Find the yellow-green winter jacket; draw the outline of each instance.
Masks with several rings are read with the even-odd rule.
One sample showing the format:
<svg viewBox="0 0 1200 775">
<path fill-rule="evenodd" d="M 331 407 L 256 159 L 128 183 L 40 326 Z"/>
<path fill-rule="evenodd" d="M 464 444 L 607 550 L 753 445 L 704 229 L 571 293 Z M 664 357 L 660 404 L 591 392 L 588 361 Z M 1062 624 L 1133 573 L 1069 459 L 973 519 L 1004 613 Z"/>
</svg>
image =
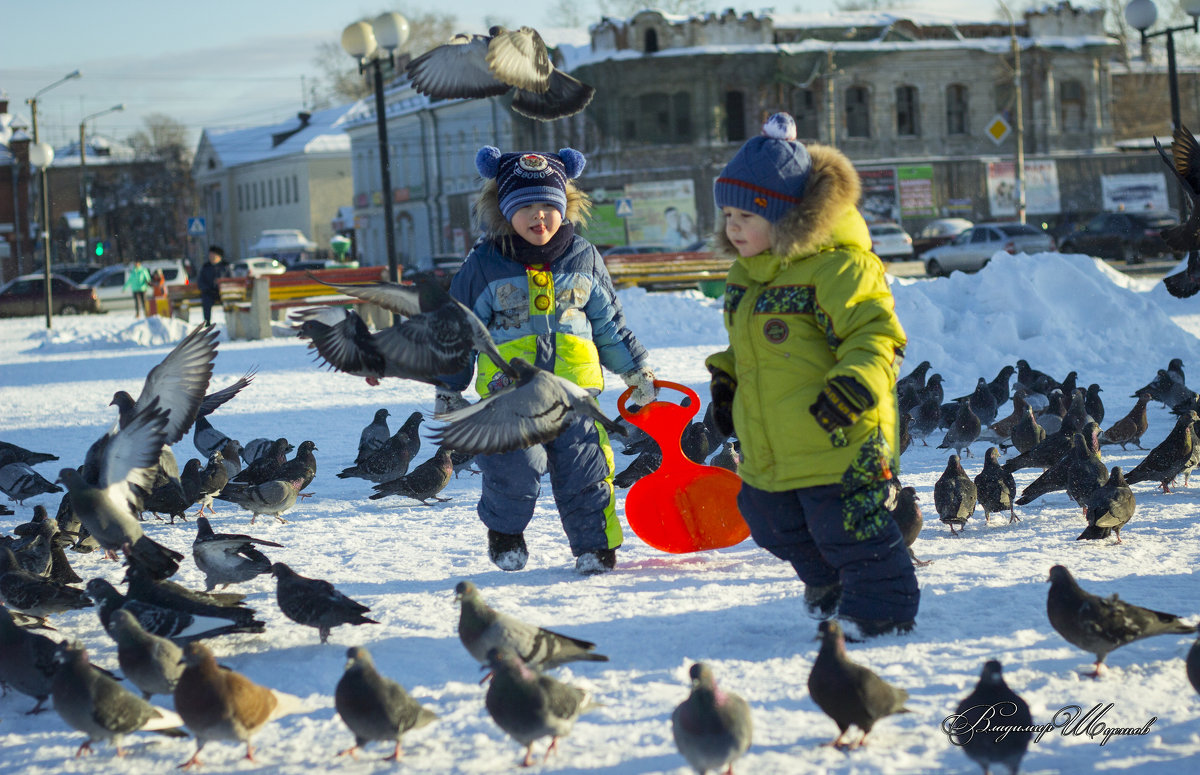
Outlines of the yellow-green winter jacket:
<svg viewBox="0 0 1200 775">
<path fill-rule="evenodd" d="M 865 223 L 856 207 L 860 192 L 859 178 L 848 159 L 834 148 L 809 145 L 813 167 L 802 202 L 772 226 L 772 249 L 752 257 L 740 258 L 722 231 L 717 234 L 717 249 L 736 258 L 726 280 L 724 315 L 730 347 L 707 358 L 707 364 L 724 370 L 737 380 L 732 415 L 744 458 L 738 474 L 755 488 L 772 491 L 841 483 L 848 491 L 898 474 L 896 379 L 906 342 L 881 261 L 870 250 L 871 240 Z M 838 375 L 850 376 L 871 393 L 875 403 L 836 438 L 822 429 L 809 411 L 828 380 Z"/>
</svg>

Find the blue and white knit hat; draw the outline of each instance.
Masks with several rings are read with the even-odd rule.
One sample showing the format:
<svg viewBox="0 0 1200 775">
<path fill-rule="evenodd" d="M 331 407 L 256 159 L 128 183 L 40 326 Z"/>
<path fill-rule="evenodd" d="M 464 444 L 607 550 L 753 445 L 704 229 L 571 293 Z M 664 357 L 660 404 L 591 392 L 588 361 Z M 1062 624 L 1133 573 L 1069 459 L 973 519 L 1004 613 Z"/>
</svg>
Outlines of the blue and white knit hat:
<svg viewBox="0 0 1200 775">
<path fill-rule="evenodd" d="M 558 154 L 534 152 L 510 153 L 501 154 L 498 148 L 486 145 L 477 152 L 476 168 L 484 178 L 496 178 L 498 185 L 499 206 L 506 220 L 510 220 L 515 212 L 526 205 L 541 202 L 552 203 L 564 218 L 567 204 L 566 191 L 567 181 L 576 178 L 583 170 L 586 160 L 582 153 L 570 148 L 561 148 Z"/>
<path fill-rule="evenodd" d="M 729 206 L 759 215 L 774 224 L 803 199 L 812 164 L 810 156 L 803 144 L 796 140 L 796 126 L 793 117 L 785 112 L 772 115 L 763 127 L 762 134 L 746 142 L 734 157 L 725 167 L 714 186 L 714 198 L 718 209 Z"/>
</svg>

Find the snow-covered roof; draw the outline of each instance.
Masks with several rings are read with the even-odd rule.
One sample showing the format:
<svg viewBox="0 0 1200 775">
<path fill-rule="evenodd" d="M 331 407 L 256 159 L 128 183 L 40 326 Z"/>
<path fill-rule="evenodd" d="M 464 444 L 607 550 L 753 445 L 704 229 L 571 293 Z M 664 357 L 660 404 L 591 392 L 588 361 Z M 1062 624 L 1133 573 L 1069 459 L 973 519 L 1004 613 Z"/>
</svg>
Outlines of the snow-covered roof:
<svg viewBox="0 0 1200 775">
<path fill-rule="evenodd" d="M 1007 20 L 997 20 L 995 9 L 981 3 L 977 8 L 957 10 L 952 14 L 916 11 L 837 11 L 805 13 L 801 12 L 783 13 L 769 11 L 762 14 L 772 19 L 777 29 L 811 28 L 812 29 L 873 26 L 885 27 L 903 21 L 908 21 L 918 26 L 943 26 L 981 24 L 1007 24 Z"/>
<path fill-rule="evenodd" d="M 207 127 L 203 132 L 201 143 L 206 143 L 223 167 L 231 167 L 299 154 L 323 154 L 350 153 L 350 142 L 344 131 L 347 114 L 359 103 L 352 103 L 310 113 L 307 124 L 302 127 L 300 118 L 293 117 L 279 123 L 248 128 L 227 129 Z"/>
<path fill-rule="evenodd" d="M 87 146 L 85 163 L 90 166 L 97 166 L 126 163 L 134 160 L 136 155 L 133 147 L 122 141 L 99 135 L 92 135 L 87 138 Z M 74 141 L 60 148 L 56 148 L 52 166 L 57 167 L 68 167 L 79 166 L 80 162 L 79 145 L 78 141 Z"/>
</svg>

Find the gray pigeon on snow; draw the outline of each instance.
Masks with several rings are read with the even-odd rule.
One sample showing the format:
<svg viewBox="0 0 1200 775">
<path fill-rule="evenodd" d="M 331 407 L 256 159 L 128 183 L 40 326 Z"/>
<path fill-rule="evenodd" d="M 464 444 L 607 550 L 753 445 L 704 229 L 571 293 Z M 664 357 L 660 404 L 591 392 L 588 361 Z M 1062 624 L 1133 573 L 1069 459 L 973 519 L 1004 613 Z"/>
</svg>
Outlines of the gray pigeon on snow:
<svg viewBox="0 0 1200 775">
<path fill-rule="evenodd" d="M 512 380 L 518 376 L 498 350 L 486 327 L 470 308 L 450 296 L 448 292 L 435 282 L 423 282 L 415 286 L 381 282 L 369 284 L 326 284 L 342 293 L 377 305 L 409 319 L 374 334 L 363 333 L 361 319 L 355 322 L 358 313 L 330 308 L 304 310 L 291 316 L 300 322 L 300 336 L 308 338 L 320 356 L 334 369 L 377 381 L 384 377 L 402 377 L 441 386 L 441 376 L 455 373 L 473 364 L 476 351 L 486 355 Z"/>
<path fill-rule="evenodd" d="M 118 662 L 123 674 L 142 691 L 144 698 L 148 700 L 154 694 L 171 694 L 183 670 L 182 649 L 173 641 L 146 632 L 128 610 L 117 609 L 110 618 L 108 632 L 117 644 Z"/>
<path fill-rule="evenodd" d="M 751 744 L 753 726 L 749 705 L 739 695 L 719 689 L 710 667 L 704 663 L 694 663 L 690 669 L 691 691 L 687 699 L 676 707 L 672 716 L 672 730 L 677 749 L 698 773 L 732 771 L 733 763 L 744 754 Z"/>
<path fill-rule="evenodd" d="M 1121 542 L 1120 531 L 1131 519 L 1136 508 L 1136 500 L 1132 489 L 1127 485 L 1120 466 L 1113 466 L 1106 483 L 1092 492 L 1084 503 L 1088 526 L 1076 540 L 1093 540 L 1106 538 L 1115 532 L 1117 543 Z"/>
<path fill-rule="evenodd" d="M 0 441 L 0 467 L 13 462 L 23 462 L 29 465 L 33 465 L 58 460 L 58 456 L 48 453 L 41 453 L 32 451 L 8 442 Z"/>
<path fill-rule="evenodd" d="M 405 475 L 412 460 L 419 451 L 421 443 L 419 428 L 425 417 L 421 412 L 413 412 L 402 426 L 393 434 L 384 438 L 383 442 L 364 456 L 360 445 L 360 454 L 355 466 L 345 469 L 337 474 L 338 478 L 360 478 L 379 483 L 395 480 Z"/>
<path fill-rule="evenodd" d="M 0 682 L 36 700 L 36 706 L 26 714 L 35 714 L 47 709 L 41 707 L 51 694 L 51 687 L 56 667 L 55 660 L 58 644 L 48 637 L 17 625 L 9 609 L 0 604 Z"/>
<path fill-rule="evenodd" d="M 493 454 L 511 451 L 551 441 L 564 431 L 578 415 L 590 417 L 611 433 L 620 434 L 624 428 L 606 416 L 590 393 L 572 382 L 533 365 L 519 357 L 514 357 L 510 363 L 518 375 L 515 382 L 498 390 L 474 404 L 436 417 L 445 424 L 433 434 L 436 441 L 457 451 L 476 454 Z"/>
<path fill-rule="evenodd" d="M 573 661 L 608 661 L 609 657 L 593 652 L 597 645 L 588 641 L 560 634 L 525 622 L 515 617 L 495 610 L 485 603 L 476 586 L 468 581 L 461 581 L 455 587 L 456 598 L 461 604 L 458 628 L 459 638 L 469 653 L 481 664 L 487 664 L 489 650 L 499 648 L 512 651 L 526 664 L 535 669 L 548 669 Z"/>
<path fill-rule="evenodd" d="M 289 522 L 281 516 L 295 506 L 303 479 L 297 479 L 292 481 L 272 480 L 255 485 L 249 484 L 234 488 L 232 482 L 215 498 L 234 503 L 252 513 L 251 524 L 254 524 L 257 517 L 264 514 L 273 516 L 281 523 Z"/>
<path fill-rule="evenodd" d="M 1177 616 L 1140 607 L 1121 601 L 1115 594 L 1108 598 L 1101 598 L 1082 589 L 1067 568 L 1060 564 L 1051 568 L 1048 581 L 1051 585 L 1047 599 L 1047 613 L 1052 626 L 1067 642 L 1097 656 L 1091 677 L 1099 677 L 1105 659 L 1108 653 L 1125 644 L 1150 636 L 1164 634 L 1187 634 L 1196 632 L 1196 626 L 1184 624 Z"/>
<path fill-rule="evenodd" d="M 64 647 L 59 656 L 60 664 L 52 683 L 52 695 L 55 710 L 67 725 L 85 734 L 86 738 L 77 751 L 76 756 L 91 750 L 91 742 L 112 741 L 118 756 L 124 756 L 121 747 L 124 736 L 135 731 L 153 731 L 173 737 L 186 737 L 182 719 L 172 711 L 154 706 L 126 689 L 113 678 L 99 671 L 90 664 L 86 650 L 79 644 Z"/>
<path fill-rule="evenodd" d="M 1149 392 L 1142 392 L 1137 395 L 1137 401 L 1129 413 L 1100 434 L 1099 440 L 1102 445 L 1111 444 L 1120 444 L 1123 451 L 1130 442 L 1141 450 L 1140 439 L 1148 427 L 1148 421 L 1146 409 L 1151 397 Z"/>
<path fill-rule="evenodd" d="M 375 412 L 372 422 L 365 426 L 361 432 L 358 447 L 358 452 L 355 460 L 356 464 L 360 463 L 384 444 L 391 435 L 387 420 L 389 413 L 386 408 L 380 408 Z"/>
<path fill-rule="evenodd" d="M 321 643 L 326 643 L 333 627 L 345 624 L 356 625 L 378 622 L 363 615 L 371 610 L 338 591 L 327 581 L 305 577 L 296 573 L 286 564 L 278 562 L 272 566 L 272 575 L 277 579 L 276 598 L 281 611 L 292 621 L 318 629 Z"/>
<path fill-rule="evenodd" d="M 914 488 L 910 486 L 904 486 L 896 494 L 896 503 L 889 513 L 899 528 L 914 567 L 925 567 L 934 561 L 922 561 L 917 558 L 912 548 L 923 526 L 923 515 L 918 504 L 919 498 Z"/>
<path fill-rule="evenodd" d="M 197 534 L 192 545 L 193 558 L 198 568 L 205 573 L 206 590 L 210 591 L 219 585 L 225 586 L 245 581 L 271 572 L 271 562 L 256 546 L 283 548 L 281 544 L 241 534 L 218 534 L 214 532 L 208 519 L 201 516 L 197 521 Z"/>
<path fill-rule="evenodd" d="M 904 706 L 908 698 L 908 691 L 892 686 L 869 669 L 850 660 L 846 652 L 845 639 L 841 626 L 835 618 L 820 623 L 818 627 L 822 642 L 808 679 L 808 687 L 810 695 L 819 708 L 837 724 L 840 732 L 831 744 L 835 747 L 861 747 L 877 722 L 886 716 L 909 711 Z M 863 731 L 862 737 L 852 746 L 842 741 L 852 724 Z"/>
<path fill-rule="evenodd" d="M 947 719 L 947 729 L 953 743 L 959 746 L 970 759 L 980 765 L 986 775 L 993 764 L 1001 764 L 1013 775 L 1018 772 L 1020 763 L 1032 739 L 1032 716 L 1028 704 L 1005 684 L 1000 661 L 990 660 L 983 667 L 980 679 L 973 691 L 958 705 L 955 715 Z M 1002 724 L 1013 729 L 990 730 L 991 723 L 984 720 L 988 713 L 994 714 L 993 723 L 1002 719 Z"/>
<path fill-rule="evenodd" d="M 28 464 L 23 462 L 12 462 L 0 468 L 0 490 L 19 505 L 24 505 L 25 500 L 44 494 L 61 492 L 61 488 L 50 482 Z"/>
<path fill-rule="evenodd" d="M 82 590 L 50 579 L 34 575 L 20 566 L 18 560 L 8 547 L 0 545 L 0 596 L 10 608 L 43 619 L 50 615 L 92 606 L 92 602 Z"/>
<path fill-rule="evenodd" d="M 95 578 L 87 583 L 88 594 L 96 603 L 101 624 L 106 630 L 113 614 L 122 608 L 132 614 L 144 630 L 152 634 L 168 638 L 180 644 L 202 639 L 237 633 L 262 633 L 265 629 L 265 624 L 255 620 L 235 622 L 243 616 L 234 612 L 228 615 L 207 616 L 167 607 L 143 600 L 130 599 L 123 595 L 105 579 Z"/>
<path fill-rule="evenodd" d="M 407 731 L 425 726 L 437 718 L 436 714 L 421 705 L 398 683 L 379 673 L 369 652 L 363 646 L 348 648 L 345 670 L 335 689 L 334 699 L 336 711 L 355 736 L 355 745 L 338 754 L 354 756 L 356 750 L 375 740 L 395 741 L 394 751 L 385 760 L 397 761 L 403 754 L 401 746 L 402 736 Z"/>
<path fill-rule="evenodd" d="M 444 445 L 439 447 L 435 454 L 407 474 L 396 479 L 379 483 L 373 486 L 374 493 L 368 499 L 376 500 L 393 495 L 415 499 L 426 505 L 431 505 L 429 501 L 445 502 L 451 499 L 438 497 L 439 493 L 448 485 L 454 474 L 454 465 L 451 450 Z"/>
<path fill-rule="evenodd" d="M 523 767 L 532 765 L 532 746 L 537 740 L 548 736 L 552 739 L 543 760 L 556 750 L 558 738 L 568 735 L 578 717 L 595 706 L 588 692 L 539 673 L 527 665 L 512 650 L 492 648 L 487 654 L 487 663 L 494 675 L 485 697 L 485 707 L 498 726 L 526 749 Z"/>
<path fill-rule="evenodd" d="M 986 453 L 984 466 L 980 473 L 975 476 L 973 480 L 977 490 L 978 502 L 982 506 L 987 524 L 991 513 L 1010 511 L 1010 523 L 1020 520 L 1013 510 L 1013 502 L 1016 491 L 1015 480 L 1011 473 L 1004 471 L 999 461 L 999 451 L 997 447 L 989 447 Z"/>
<path fill-rule="evenodd" d="M 945 469 L 942 475 L 937 481 L 934 489 L 935 507 L 940 519 L 950 527 L 952 535 L 956 535 L 955 526 L 963 527 L 974 512 L 978 498 L 976 485 L 965 473 L 957 455 L 950 455 Z"/>
<path fill-rule="evenodd" d="M 1178 418 L 1175 425 L 1164 440 L 1155 447 L 1125 476 L 1126 482 L 1130 485 L 1144 481 L 1158 481 L 1164 493 L 1170 492 L 1170 483 L 1181 473 L 1187 474 L 1197 464 L 1193 454 L 1196 450 L 1196 439 L 1194 425 L 1200 417 L 1195 411 L 1189 410 Z"/>
<path fill-rule="evenodd" d="M 513 31 L 492 25 L 487 35 L 458 33 L 447 43 L 430 50 L 412 60 L 406 67 L 415 91 L 435 99 L 495 97 L 513 91 L 512 107 L 517 113 L 536 120 L 548 121 L 574 115 L 590 104 L 595 89 L 564 73 L 553 65 L 546 45 L 535 29 L 525 26 Z"/>
</svg>

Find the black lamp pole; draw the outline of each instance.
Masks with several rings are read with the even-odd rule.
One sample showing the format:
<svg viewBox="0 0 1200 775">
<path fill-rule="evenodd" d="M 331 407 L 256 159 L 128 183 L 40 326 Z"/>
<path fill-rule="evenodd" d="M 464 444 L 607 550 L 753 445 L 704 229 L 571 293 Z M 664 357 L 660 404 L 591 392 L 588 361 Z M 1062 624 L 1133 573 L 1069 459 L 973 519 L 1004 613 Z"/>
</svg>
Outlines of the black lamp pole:
<svg viewBox="0 0 1200 775">
<path fill-rule="evenodd" d="M 383 204 L 389 278 L 393 283 L 399 282 L 398 262 L 395 241 L 395 228 L 392 187 L 391 182 L 387 123 L 385 107 L 381 58 L 377 56 L 369 60 L 373 69 L 375 104 L 380 164 L 381 168 L 381 184 L 383 191 Z M 389 62 L 393 61 L 389 54 Z"/>
</svg>

